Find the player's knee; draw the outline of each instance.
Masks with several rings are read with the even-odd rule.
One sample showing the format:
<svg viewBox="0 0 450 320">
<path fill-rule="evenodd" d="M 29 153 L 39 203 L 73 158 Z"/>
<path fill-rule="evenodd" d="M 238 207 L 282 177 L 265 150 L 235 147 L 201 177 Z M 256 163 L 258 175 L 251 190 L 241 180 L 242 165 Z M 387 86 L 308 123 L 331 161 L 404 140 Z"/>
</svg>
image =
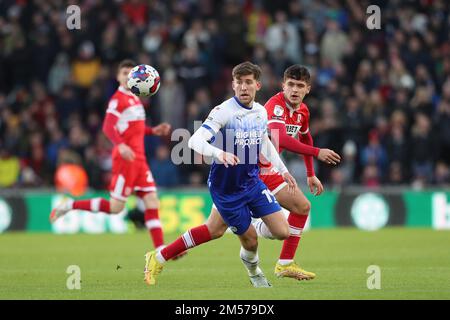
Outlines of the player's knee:
<svg viewBox="0 0 450 320">
<path fill-rule="evenodd" d="M 215 227 L 213 228 L 209 226 L 208 225 L 208 229 L 210 233 L 211 239 L 216 239 L 222 237 L 226 230 L 226 228 L 221 228 Z"/>
<path fill-rule="evenodd" d="M 249 251 L 257 251 L 258 246 L 258 242 L 256 237 L 255 239 L 247 239 L 243 245 L 244 248 Z"/>
<path fill-rule="evenodd" d="M 118 214 L 123 211 L 124 207 L 124 204 L 118 203 L 111 203 L 110 201 L 110 214 Z"/>
<path fill-rule="evenodd" d="M 119 214 L 122 210 L 121 208 L 117 207 L 111 207 L 110 214 Z"/>
<path fill-rule="evenodd" d="M 289 233 L 289 226 L 290 225 L 286 224 L 275 233 L 274 236 L 277 240 L 284 240 L 288 238 L 290 234 Z"/>
<path fill-rule="evenodd" d="M 277 233 L 277 235 L 275 236 L 277 239 L 278 240 L 287 240 L 285 239 L 289 238 L 289 228 L 285 228 L 287 229 L 284 229 Z"/>
<path fill-rule="evenodd" d="M 160 203 L 158 199 L 152 199 L 152 200 L 148 202 L 146 206 L 147 206 L 148 209 L 159 209 L 160 205 Z"/>
<path fill-rule="evenodd" d="M 302 199 L 304 200 L 296 200 L 294 206 L 295 207 L 294 212 L 295 212 L 301 215 L 308 215 L 310 211 L 311 207 L 311 203 L 306 199 Z"/>
<path fill-rule="evenodd" d="M 160 205 L 160 202 L 156 193 L 155 192 L 151 192 L 151 193 L 146 194 L 143 198 L 146 208 L 151 209 L 158 209 Z"/>
</svg>

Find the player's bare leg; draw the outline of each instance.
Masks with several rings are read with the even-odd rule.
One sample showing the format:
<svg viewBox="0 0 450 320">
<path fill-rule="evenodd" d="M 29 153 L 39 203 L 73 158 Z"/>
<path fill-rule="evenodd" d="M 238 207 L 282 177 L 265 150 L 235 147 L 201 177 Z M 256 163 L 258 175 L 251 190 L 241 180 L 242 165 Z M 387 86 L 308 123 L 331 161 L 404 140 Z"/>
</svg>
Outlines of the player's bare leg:
<svg viewBox="0 0 450 320">
<path fill-rule="evenodd" d="M 294 197 L 288 190 L 288 188 L 283 188 L 274 195 L 281 206 L 290 211 L 289 216 L 287 220 L 289 225 L 289 236 L 283 243 L 283 247 L 278 261 L 275 267 L 275 274 L 280 277 L 290 277 L 299 280 L 309 280 L 314 279 L 316 275 L 313 273 L 302 269 L 294 262 L 294 258 L 301 236 L 305 224 L 307 220 L 310 209 L 310 203 L 301 190 L 297 188 Z M 274 238 L 269 229 L 263 221 L 259 221 L 254 223 L 259 235 L 265 238 L 272 239 Z"/>
<path fill-rule="evenodd" d="M 286 208 L 290 212 L 287 220 L 289 224 L 289 238 L 284 241 L 283 244 L 279 259 L 275 267 L 275 274 L 280 277 L 290 277 L 299 280 L 310 280 L 316 277 L 315 273 L 304 270 L 295 263 L 294 259 L 304 227 L 308 218 L 311 206 L 309 201 L 305 196 L 301 190 L 297 188 L 294 196 L 290 193 L 287 188 L 282 188 L 275 196 L 282 207 Z"/>
<path fill-rule="evenodd" d="M 161 250 L 164 246 L 164 241 L 162 227 L 159 217 L 159 210 L 160 204 L 156 190 L 151 192 L 147 192 L 145 193 L 139 192 L 138 195 L 141 198 L 144 205 L 144 215 L 145 225 L 148 230 L 154 246 L 155 250 Z"/>
<path fill-rule="evenodd" d="M 261 219 L 266 227 L 270 233 L 268 233 L 272 239 L 284 240 L 289 237 L 289 227 L 282 211 L 279 211 L 262 217 Z"/>
<path fill-rule="evenodd" d="M 248 230 L 243 234 L 239 236 L 241 243 L 240 257 L 243 263 L 246 268 L 251 282 L 253 286 L 258 288 L 265 287 L 271 287 L 271 285 L 266 278 L 263 273 L 259 266 L 258 246 L 257 235 L 256 231 L 253 225 L 250 224 Z"/>
<path fill-rule="evenodd" d="M 148 252 L 145 256 L 144 279 L 147 284 L 152 285 L 156 284 L 156 278 L 162 271 L 164 263 L 191 248 L 195 247 L 212 240 L 220 237 L 225 233 L 227 226 L 218 212 L 213 208 L 209 217 L 206 223 L 197 227 L 191 229 L 187 231 L 181 236 L 173 242 L 162 249 L 158 252 L 156 251 Z"/>
<path fill-rule="evenodd" d="M 108 214 L 117 214 L 123 211 L 125 207 L 125 201 L 113 198 L 108 201 L 108 200 L 101 198 L 97 198 L 82 200 L 74 200 L 70 198 L 65 198 L 52 210 L 49 218 L 52 223 L 58 219 L 62 217 L 72 210 L 82 210 L 89 211 L 93 213 L 102 212 Z"/>
<path fill-rule="evenodd" d="M 210 233 L 212 239 L 216 239 L 222 237 L 228 228 L 228 227 L 220 215 L 220 214 L 217 209 L 213 206 L 211 210 L 210 214 L 205 224 L 206 224 Z"/>
</svg>

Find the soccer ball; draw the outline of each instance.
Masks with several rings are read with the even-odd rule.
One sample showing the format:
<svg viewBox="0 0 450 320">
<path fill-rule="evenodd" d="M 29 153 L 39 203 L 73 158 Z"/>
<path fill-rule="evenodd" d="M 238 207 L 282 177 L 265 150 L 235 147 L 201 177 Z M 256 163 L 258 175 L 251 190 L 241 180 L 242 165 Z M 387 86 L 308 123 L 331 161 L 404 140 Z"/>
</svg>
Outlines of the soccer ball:
<svg viewBox="0 0 450 320">
<path fill-rule="evenodd" d="M 146 97 L 154 95 L 158 90 L 160 86 L 160 78 L 159 74 L 156 69 L 148 65 L 142 64 L 134 67 L 130 72 L 128 76 L 127 84 L 132 93 L 140 97 Z"/>
</svg>

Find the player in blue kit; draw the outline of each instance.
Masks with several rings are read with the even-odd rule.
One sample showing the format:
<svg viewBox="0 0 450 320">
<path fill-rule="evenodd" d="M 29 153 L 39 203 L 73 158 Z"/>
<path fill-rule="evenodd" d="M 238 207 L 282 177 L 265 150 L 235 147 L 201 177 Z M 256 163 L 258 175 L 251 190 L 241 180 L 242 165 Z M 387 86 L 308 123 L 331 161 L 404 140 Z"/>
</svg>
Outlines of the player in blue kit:
<svg viewBox="0 0 450 320">
<path fill-rule="evenodd" d="M 261 86 L 260 81 L 261 71 L 259 67 L 249 62 L 245 62 L 233 68 L 233 86 L 234 96 L 213 109 L 202 125 L 189 140 L 189 147 L 203 155 L 214 158 L 208 181 L 208 187 L 215 206 L 220 213 L 222 219 L 240 239 L 242 245 L 240 255 L 242 261 L 247 269 L 251 283 L 256 287 L 271 287 L 259 266 L 257 234 L 251 222 L 252 217 L 261 218 L 267 226 L 275 238 L 282 240 L 289 236 L 289 226 L 276 199 L 259 178 L 258 161 L 270 161 L 280 172 L 291 190 L 296 190 L 296 183 L 279 156 L 277 151 L 269 139 L 267 132 L 267 116 L 266 109 L 254 100 L 257 92 Z M 213 227 L 207 223 L 189 230 L 171 244 L 161 250 L 147 253 L 144 272 L 146 284 L 153 285 L 162 270 L 164 263 L 183 251 L 216 238 L 210 231 Z M 216 216 L 211 221 L 219 221 Z"/>
</svg>

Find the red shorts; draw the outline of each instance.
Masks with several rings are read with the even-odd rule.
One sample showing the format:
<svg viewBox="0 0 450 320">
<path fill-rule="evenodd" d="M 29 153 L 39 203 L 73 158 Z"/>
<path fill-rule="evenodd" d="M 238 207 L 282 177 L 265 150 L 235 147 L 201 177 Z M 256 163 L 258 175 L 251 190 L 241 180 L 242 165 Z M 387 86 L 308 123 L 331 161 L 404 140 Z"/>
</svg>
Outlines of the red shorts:
<svg viewBox="0 0 450 320">
<path fill-rule="evenodd" d="M 271 192 L 274 196 L 277 193 L 286 186 L 287 186 L 287 184 L 284 179 L 280 173 L 272 169 L 269 173 L 259 175 L 260 178 L 267 187 Z"/>
<path fill-rule="evenodd" d="M 134 192 L 138 193 L 156 192 L 157 188 L 151 172 L 145 159 L 143 160 L 134 160 L 132 163 L 121 158 L 113 158 L 112 172 L 112 176 L 109 188 L 111 197 L 119 200 L 126 201 L 127 197 Z"/>
</svg>

